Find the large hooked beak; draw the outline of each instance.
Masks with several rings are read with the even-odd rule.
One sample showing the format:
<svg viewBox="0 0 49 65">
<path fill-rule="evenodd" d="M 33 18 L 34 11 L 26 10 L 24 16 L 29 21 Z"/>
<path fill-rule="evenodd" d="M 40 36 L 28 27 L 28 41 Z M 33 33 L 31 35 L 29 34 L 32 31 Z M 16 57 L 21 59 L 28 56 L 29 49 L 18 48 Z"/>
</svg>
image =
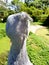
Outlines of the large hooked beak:
<svg viewBox="0 0 49 65">
<path fill-rule="evenodd" d="M 27 16 L 29 21 L 33 22 L 33 20 L 28 14 Z"/>
</svg>

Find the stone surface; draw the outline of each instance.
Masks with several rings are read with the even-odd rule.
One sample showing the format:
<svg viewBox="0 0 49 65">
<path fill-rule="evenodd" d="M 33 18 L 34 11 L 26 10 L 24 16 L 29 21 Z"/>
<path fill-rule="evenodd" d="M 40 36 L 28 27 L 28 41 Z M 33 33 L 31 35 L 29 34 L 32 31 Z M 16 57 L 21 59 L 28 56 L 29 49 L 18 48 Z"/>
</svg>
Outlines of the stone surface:
<svg viewBox="0 0 49 65">
<path fill-rule="evenodd" d="M 8 60 L 8 65 L 33 65 L 30 61 L 28 57 L 28 55 L 26 49 L 26 40 L 29 32 L 28 31 L 29 26 L 29 22 L 32 21 L 32 20 L 28 14 L 24 12 L 22 12 L 20 13 L 11 15 L 7 18 L 6 31 L 7 35 L 10 39 L 12 43 L 9 55 Z"/>
</svg>

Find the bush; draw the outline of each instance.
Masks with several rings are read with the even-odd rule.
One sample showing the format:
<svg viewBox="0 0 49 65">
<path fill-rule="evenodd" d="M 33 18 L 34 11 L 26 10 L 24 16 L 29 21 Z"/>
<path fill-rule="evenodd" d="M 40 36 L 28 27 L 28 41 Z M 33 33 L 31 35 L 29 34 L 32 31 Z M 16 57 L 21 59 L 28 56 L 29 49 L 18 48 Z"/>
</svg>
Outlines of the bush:
<svg viewBox="0 0 49 65">
<path fill-rule="evenodd" d="M 44 26 L 48 26 L 49 28 L 49 15 L 43 23 Z"/>
<path fill-rule="evenodd" d="M 49 15 L 49 8 L 48 6 L 45 10 L 45 14 Z"/>
<path fill-rule="evenodd" d="M 3 21 L 2 20 L 3 23 L 7 21 L 7 17 L 10 15 L 15 13 L 15 12 L 11 10 L 8 10 L 4 12 Z"/>
<path fill-rule="evenodd" d="M 16 12 L 9 9 L 5 8 L 2 6 L 0 8 L 0 22 L 4 22 L 2 23 L 6 22 L 8 16 L 15 13 Z"/>
<path fill-rule="evenodd" d="M 31 15 L 30 16 L 34 19 L 33 20 L 37 22 L 39 20 L 39 16 L 43 14 L 43 10 L 40 10 L 32 6 L 29 8 L 27 8 L 27 13 Z"/>
<path fill-rule="evenodd" d="M 39 21 L 42 22 L 43 22 L 47 19 L 48 15 L 47 14 L 43 14 L 39 16 Z"/>
<path fill-rule="evenodd" d="M 26 12 L 27 7 L 26 4 L 25 4 L 21 2 L 22 3 L 19 3 L 20 8 L 19 12 L 24 11 Z"/>
<path fill-rule="evenodd" d="M 25 4 L 21 3 L 20 6 L 21 10 L 20 8 L 20 11 L 25 11 L 26 12 L 33 18 L 34 22 L 39 22 L 37 21 L 44 22 L 46 20 L 49 14 L 49 8 L 48 7 L 43 10 L 42 8 L 37 8 L 32 4 L 33 5 L 28 5 L 28 6 Z"/>
</svg>

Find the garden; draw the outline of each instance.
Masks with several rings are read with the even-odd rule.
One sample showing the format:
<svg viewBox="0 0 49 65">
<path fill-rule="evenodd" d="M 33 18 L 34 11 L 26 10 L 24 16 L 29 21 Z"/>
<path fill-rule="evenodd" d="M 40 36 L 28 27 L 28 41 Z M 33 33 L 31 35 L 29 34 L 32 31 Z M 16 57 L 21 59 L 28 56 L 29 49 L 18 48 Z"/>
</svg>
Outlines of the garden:
<svg viewBox="0 0 49 65">
<path fill-rule="evenodd" d="M 39 25 L 44 27 L 37 30 L 36 31 L 35 33 L 30 32 L 27 40 L 27 45 L 26 46 L 28 54 L 30 60 L 33 64 L 34 65 L 49 65 L 49 4 L 48 6 L 49 2 L 48 0 L 34 0 L 33 2 L 28 0 L 25 0 L 25 3 L 19 2 L 19 0 L 14 0 L 11 2 L 12 4 L 17 6 L 19 3 L 20 8 L 19 6 L 17 11 L 15 8 L 15 10 L 11 10 L 3 7 L 4 5 L 3 3 L 3 6 L 0 6 L 0 12 L 1 10 L 0 15 L 0 65 L 7 65 L 9 51 L 10 49 L 10 44 L 11 46 L 10 42 L 11 43 L 9 38 L 7 37 L 6 32 L 6 26 L 7 18 L 9 15 L 23 11 L 27 12 L 33 19 L 33 22 L 29 23 L 33 26 L 34 25 Z"/>
</svg>

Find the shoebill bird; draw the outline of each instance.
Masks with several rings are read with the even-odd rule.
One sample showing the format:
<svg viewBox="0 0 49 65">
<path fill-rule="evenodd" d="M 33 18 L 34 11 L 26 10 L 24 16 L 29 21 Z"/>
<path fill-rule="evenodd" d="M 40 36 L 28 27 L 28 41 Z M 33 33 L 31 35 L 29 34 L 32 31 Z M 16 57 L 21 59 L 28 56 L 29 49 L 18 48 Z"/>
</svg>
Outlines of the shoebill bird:
<svg viewBox="0 0 49 65">
<path fill-rule="evenodd" d="M 33 65 L 30 61 L 28 57 L 28 55 L 26 49 L 26 40 L 28 36 L 29 32 L 29 22 L 32 21 L 33 21 L 31 17 L 25 12 L 21 12 L 19 13 L 10 15 L 7 19 L 6 29 L 6 33 L 7 35 L 10 39 L 12 44 L 10 50 L 8 58 L 8 65 Z"/>
</svg>

